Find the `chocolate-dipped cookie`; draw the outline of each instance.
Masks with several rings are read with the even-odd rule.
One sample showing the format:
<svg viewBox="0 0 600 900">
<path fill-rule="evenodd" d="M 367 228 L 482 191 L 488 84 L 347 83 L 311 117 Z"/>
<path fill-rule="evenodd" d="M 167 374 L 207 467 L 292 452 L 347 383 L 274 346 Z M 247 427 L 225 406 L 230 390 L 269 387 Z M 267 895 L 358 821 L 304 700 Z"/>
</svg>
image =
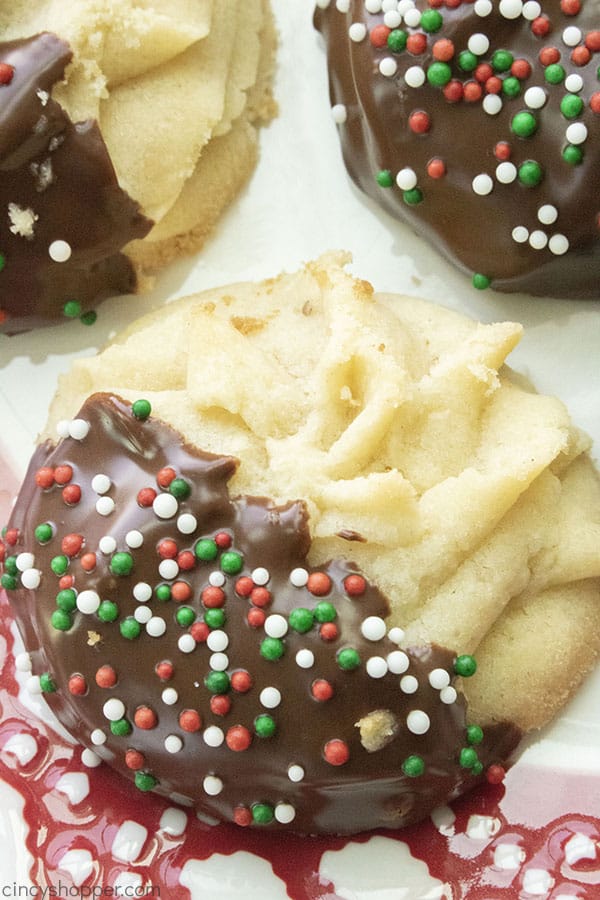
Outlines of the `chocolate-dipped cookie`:
<svg viewBox="0 0 600 900">
<path fill-rule="evenodd" d="M 597 76 L 600 46 L 600 14 L 593 0 L 548 0 L 544 3 L 510 0 L 442 3 L 424 0 L 328 2 L 319 2 L 314 19 L 326 42 L 332 106 L 347 169 L 354 182 L 391 214 L 406 223 L 470 277 L 476 287 L 537 295 L 582 298 L 599 298 L 600 256 L 599 206 L 597 173 L 600 162 L 600 88 Z"/>
</svg>

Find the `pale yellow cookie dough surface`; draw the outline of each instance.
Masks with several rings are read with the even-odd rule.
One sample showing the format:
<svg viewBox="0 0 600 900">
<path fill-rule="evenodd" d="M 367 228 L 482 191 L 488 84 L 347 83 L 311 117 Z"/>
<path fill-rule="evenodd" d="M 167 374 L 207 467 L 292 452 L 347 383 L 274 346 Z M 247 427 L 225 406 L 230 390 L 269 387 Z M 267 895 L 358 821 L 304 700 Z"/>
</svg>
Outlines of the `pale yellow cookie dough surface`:
<svg viewBox="0 0 600 900">
<path fill-rule="evenodd" d="M 241 461 L 230 491 L 270 496 L 279 501 L 305 498 L 310 514 L 313 564 L 337 555 L 353 558 L 391 599 L 393 623 L 406 630 L 406 643 L 435 642 L 478 657 L 479 673 L 465 685 L 477 721 L 509 718 L 526 730 L 548 721 L 592 665 L 600 645 L 600 481 L 587 455 L 588 439 L 572 425 L 564 404 L 520 385 L 503 363 L 520 338 L 522 327 L 511 322 L 483 325 L 417 298 L 376 294 L 371 285 L 344 272 L 344 254 L 329 254 L 296 273 L 257 284 L 237 284 L 185 298 L 137 321 L 95 358 L 77 360 L 62 381 L 50 414 L 49 435 L 59 419 L 73 417 L 85 397 L 97 390 L 112 390 L 129 399 L 145 396 L 159 415 L 204 451 L 234 455 Z"/>
</svg>

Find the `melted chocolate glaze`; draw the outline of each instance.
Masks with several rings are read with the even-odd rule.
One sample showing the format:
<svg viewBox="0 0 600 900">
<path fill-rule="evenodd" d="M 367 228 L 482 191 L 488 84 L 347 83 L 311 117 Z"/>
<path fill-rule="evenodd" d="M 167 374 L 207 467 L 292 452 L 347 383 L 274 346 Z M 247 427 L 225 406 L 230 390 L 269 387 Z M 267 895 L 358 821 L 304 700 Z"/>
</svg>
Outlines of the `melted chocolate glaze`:
<svg viewBox="0 0 600 900">
<path fill-rule="evenodd" d="M 413 47 L 395 52 L 386 44 L 374 47 L 371 38 L 374 28 L 383 24 L 384 13 L 368 14 L 362 0 L 352 0 L 348 13 L 339 12 L 334 2 L 315 13 L 315 23 L 326 39 L 329 66 L 331 103 L 345 105 L 347 120 L 338 126 L 345 164 L 354 183 L 395 217 L 407 223 L 464 272 L 486 276 L 497 291 L 522 291 L 533 295 L 600 298 L 600 249 L 598 173 L 600 165 L 600 86 L 596 75 L 600 59 L 600 12 L 595 0 L 581 0 L 580 11 L 573 16 L 562 12 L 560 0 L 545 0 L 542 15 L 535 20 L 504 17 L 496 1 L 489 15 L 478 16 L 473 3 L 461 2 L 456 9 L 439 8 L 444 23 L 428 35 L 421 24 L 408 28 L 404 22 L 396 29 L 411 37 L 423 35 L 425 50 Z M 513 71 L 495 65 L 494 53 L 508 50 L 515 60 L 529 64 L 530 72 L 521 78 L 517 97 L 503 93 L 506 86 L 515 87 Z M 478 64 L 489 65 L 489 69 L 462 69 L 458 61 L 473 35 L 484 34 L 489 41 L 489 49 L 475 58 Z M 445 86 L 430 83 L 440 72 L 440 40 L 451 40 L 454 54 L 446 63 L 452 89 L 462 98 L 447 100 Z M 551 83 L 539 55 L 555 48 L 565 73 L 559 83 Z M 542 179 L 535 187 L 522 184 L 517 171 L 531 159 L 541 165 Z M 532 112 L 537 128 L 529 138 L 514 132 L 514 116 L 521 112 Z M 412 168 L 422 200 L 398 187 L 395 180 L 398 171 Z M 583 101 L 581 112 L 568 118 L 561 109 L 561 100 L 570 93 Z M 542 108 L 529 108 L 525 92 L 532 87 L 542 88 L 546 99 Z M 528 235 L 547 243 L 540 250 L 513 238 L 513 229 L 522 226 Z M 480 174 L 491 176 L 492 190 L 483 196 L 473 191 L 473 179 Z M 404 77 L 411 66 L 423 69 L 424 85 L 411 88 Z M 411 129 L 410 116 L 415 112 L 429 116 L 429 129 L 418 133 Z M 584 125 L 588 136 L 581 144 L 571 143 L 566 130 L 571 125 Z M 506 184 L 498 179 L 496 172 L 499 162 L 510 162 L 516 167 Z M 351 23 L 365 23 L 367 36 L 356 42 L 348 36 Z M 501 108 L 497 113 L 484 111 L 491 92 L 500 90 Z M 537 212 L 548 204 L 556 209 L 556 221 L 544 225 Z M 382 75 L 378 66 L 384 57 L 398 64 L 394 76 Z M 570 145 L 569 152 L 584 151 L 580 164 L 568 164 L 562 153 Z M 580 38 L 568 44 L 563 37 L 565 28 L 579 28 Z M 392 187 L 380 187 L 376 176 L 387 171 L 391 174 Z M 445 174 L 427 168 L 431 160 L 443 160 Z M 565 79 L 573 75 L 581 77 L 581 88 L 575 91 Z M 433 12 L 427 0 L 415 0 L 416 10 Z M 564 242 L 553 235 L 567 237 L 568 251 L 558 254 Z M 481 87 L 480 99 L 465 99 L 470 90 L 476 92 Z"/>
<path fill-rule="evenodd" d="M 200 814 L 222 820 L 309 833 L 349 833 L 376 827 L 399 827 L 423 818 L 434 808 L 479 783 L 487 766 L 505 760 L 520 738 L 511 725 L 486 726 L 482 743 L 471 744 L 481 764 L 473 770 L 460 764 L 460 751 L 468 747 L 466 703 L 459 688 L 456 702 L 441 702 L 440 691 L 428 682 L 430 671 L 444 668 L 453 684 L 455 653 L 437 646 L 408 647 L 404 672 L 395 634 L 365 637 L 361 625 L 369 617 L 386 618 L 389 602 L 349 561 L 338 559 L 316 569 L 305 562 L 310 543 L 306 508 L 300 500 L 276 507 L 269 499 L 246 496 L 230 498 L 226 487 L 237 462 L 197 451 L 160 420 L 137 421 L 130 406 L 115 396 L 100 394 L 89 398 L 78 417 L 89 424 L 89 436 L 41 446 L 33 458 L 5 536 L 4 578 L 19 627 L 50 706 L 73 736 L 139 785 L 196 807 Z M 59 592 L 72 586 L 80 603 L 88 590 L 119 607 L 114 621 L 103 621 L 99 611 L 69 611 L 65 631 L 52 626 Z M 366 751 L 357 722 L 381 709 L 391 714 L 394 734 L 381 749 Z M 162 487 L 165 466 L 188 485 L 167 519 L 138 492 L 151 487 L 160 502 L 172 502 L 183 481 Z M 141 622 L 138 637 L 125 638 L 120 631 L 148 608 L 165 623 L 164 635 L 156 638 Z M 123 702 L 119 724 L 128 734 L 113 734 L 104 703 L 111 699 Z M 407 728 L 407 716 L 416 709 L 428 715 L 431 727 L 422 735 Z M 378 678 L 367 673 L 367 661 L 374 656 L 389 659 L 390 669 Z M 405 775 L 401 766 L 412 757 L 419 757 L 426 767 L 422 775 Z M 361 662 L 355 669 L 341 667 L 340 651 L 355 650 Z M 96 673 L 109 665 L 117 678 L 110 688 L 97 684 Z M 181 712 L 195 711 L 202 720 L 197 731 L 185 730 Z M 161 559 L 177 553 L 178 573 L 158 572 Z M 152 588 L 151 599 L 134 600 L 134 587 L 142 582 Z M 289 573 L 299 568 L 311 577 L 303 587 L 292 583 Z M 131 572 L 118 575 L 114 561 L 129 553 Z M 41 544 L 35 528 L 50 522 L 53 537 Z M 401 689 L 400 680 L 413 675 L 419 684 L 412 694 Z M 115 510 L 102 516 L 95 504 L 112 498 Z M 271 716 L 276 728 L 271 737 L 257 732 L 269 722 L 263 716 Z M 183 513 L 195 516 L 195 528 L 181 530 Z M 308 668 L 297 662 L 298 651 L 315 655 Z M 39 586 L 26 589 L 32 570 L 41 572 Z M 110 488 L 92 481 L 99 472 L 110 477 Z M 300 628 L 298 608 L 314 613 Z M 209 546 L 215 558 L 204 561 L 198 548 Z M 131 532 L 143 534 L 143 544 L 134 550 Z M 106 743 L 96 744 L 90 736 L 100 728 Z M 176 618 L 183 608 L 191 611 L 183 625 Z M 179 644 L 194 635 L 189 653 Z M 172 594 L 160 600 L 156 594 L 168 586 Z M 290 773 L 303 769 L 303 780 L 290 779 Z M 280 639 L 272 626 L 283 624 L 285 632 Z M 108 535 L 115 539 L 112 548 L 100 540 Z M 80 502 L 67 491 L 80 487 Z M 181 585 L 189 585 L 189 597 L 181 597 Z M 209 619 L 223 614 L 222 625 Z M 32 552 L 34 563 L 20 555 Z"/>
<path fill-rule="evenodd" d="M 64 317 L 64 303 L 77 301 L 83 314 L 105 297 L 134 291 L 137 279 L 129 259 L 119 250 L 131 240 L 145 236 L 153 223 L 142 214 L 139 205 L 120 188 L 105 144 L 96 121 L 73 123 L 59 104 L 50 97 L 51 89 L 61 78 L 72 56 L 69 46 L 54 34 L 44 33 L 24 40 L 0 43 L 0 60 L 9 74 L 0 87 L 0 204 L 2 219 L 0 242 L 2 265 L 0 272 L 0 331 L 11 335 L 37 326 L 50 325 Z M 72 253 L 65 262 L 54 262 L 48 249 L 55 240 L 68 242 Z M 15 217 L 28 210 L 35 215 L 32 233 L 14 226 Z"/>
</svg>

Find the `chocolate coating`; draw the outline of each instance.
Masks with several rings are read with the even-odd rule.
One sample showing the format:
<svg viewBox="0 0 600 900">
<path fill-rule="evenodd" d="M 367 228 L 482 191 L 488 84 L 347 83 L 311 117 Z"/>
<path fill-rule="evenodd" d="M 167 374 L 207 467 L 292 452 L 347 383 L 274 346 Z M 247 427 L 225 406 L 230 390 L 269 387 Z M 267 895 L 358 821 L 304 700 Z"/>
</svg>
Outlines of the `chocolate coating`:
<svg viewBox="0 0 600 900">
<path fill-rule="evenodd" d="M 477 4 L 462 2 L 454 9 L 432 10 L 427 0 L 415 0 L 416 10 L 441 15 L 441 25 L 434 30 L 427 18 L 412 26 L 384 27 L 384 13 L 368 14 L 363 0 L 352 0 L 348 13 L 339 12 L 334 3 L 315 12 L 315 24 L 325 38 L 328 55 L 331 103 L 345 106 L 346 120 L 338 126 L 345 164 L 354 182 L 391 214 L 406 223 L 464 272 L 486 276 L 495 290 L 572 298 L 600 298 L 600 248 L 598 174 L 600 163 L 600 97 L 597 70 L 600 60 L 600 12 L 594 0 L 582 0 L 577 15 L 563 13 L 560 0 L 547 0 L 536 20 L 503 15 L 501 3 L 494 2 L 488 15 L 477 15 Z M 531 160 L 541 166 L 541 180 L 536 184 L 524 183 L 526 172 L 520 168 Z M 415 188 L 398 187 L 396 175 L 409 168 L 416 174 Z M 366 25 L 366 37 L 353 41 L 348 33 L 352 23 Z M 405 49 L 391 49 L 385 38 L 392 31 L 391 41 L 410 42 Z M 389 173 L 390 187 L 378 184 L 378 173 Z M 556 211 L 547 222 L 541 209 L 549 205 Z M 547 70 L 554 55 L 563 71 Z M 379 70 L 383 59 L 393 70 L 388 76 Z M 576 98 L 565 113 L 564 97 Z M 529 114 L 525 122 L 514 118 L 521 113 Z M 581 80 L 575 87 L 569 77 L 574 76 Z M 473 47 L 470 59 L 461 54 Z M 511 57 L 495 55 L 507 50 Z M 583 160 L 574 162 L 580 150 Z"/>
<path fill-rule="evenodd" d="M 74 123 L 50 95 L 53 87 L 61 78 L 72 54 L 67 44 L 54 34 L 44 33 L 24 40 L 0 43 L 0 61 L 8 74 L 0 87 L 0 199 L 3 223 L 0 233 L 0 333 L 13 334 L 64 319 L 64 304 L 76 300 L 83 314 L 105 297 L 134 291 L 137 279 L 129 259 L 119 250 L 132 239 L 145 236 L 153 223 L 142 214 L 139 206 L 120 186 L 96 121 Z M 72 248 L 67 261 L 55 262 L 48 251 L 54 241 L 64 241 Z"/>
<path fill-rule="evenodd" d="M 201 814 L 222 820 L 309 833 L 349 833 L 377 827 L 399 827 L 423 818 L 431 809 L 478 783 L 486 766 L 506 759 L 519 740 L 518 730 L 506 724 L 485 728 L 483 742 L 472 745 L 481 764 L 474 770 L 459 763 L 460 750 L 469 747 L 465 699 L 459 689 L 456 702 L 443 702 L 428 679 L 432 669 L 444 669 L 453 683 L 455 653 L 436 646 L 406 648 L 405 666 L 393 635 L 362 631 L 363 622 L 373 615 L 380 626 L 390 610 L 387 599 L 345 559 L 314 569 L 305 562 L 310 543 L 306 508 L 299 500 L 278 507 L 266 498 L 228 496 L 227 481 L 235 470 L 236 460 L 200 453 L 160 420 L 136 421 L 129 405 L 113 395 L 97 394 L 87 401 L 78 417 L 89 424 L 89 436 L 41 446 L 33 458 L 5 536 L 5 582 L 35 673 L 41 676 L 49 704 L 75 739 L 93 748 L 119 772 L 174 799 L 193 804 Z M 101 619 L 106 608 L 68 611 L 63 631 L 51 624 L 60 588 L 69 589 L 70 583 L 83 607 L 93 593 L 119 607 L 113 622 Z M 379 749 L 365 749 L 357 722 L 383 709 L 389 731 Z M 424 774 L 404 775 L 402 765 L 413 756 L 424 761 Z M 389 667 L 378 676 L 368 673 L 368 659 L 387 658 Z M 99 686 L 96 675 L 108 666 L 116 673 L 115 685 Z M 143 583 L 153 589 L 149 598 L 134 599 L 134 588 Z M 139 635 L 127 638 L 120 632 L 124 621 L 131 629 L 138 616 Z M 159 563 L 177 558 L 178 572 L 159 572 Z M 416 691 L 401 690 L 400 678 L 416 677 Z M 309 582 L 296 586 L 289 574 L 301 568 Z M 95 504 L 113 499 L 115 509 L 102 516 Z M 63 493 L 66 485 L 82 489 L 79 503 Z M 181 479 L 161 488 L 167 466 Z M 343 650 L 359 654 L 356 668 L 338 654 Z M 41 572 L 39 587 L 26 588 L 32 572 Z M 45 522 L 52 526 L 52 537 L 45 536 L 34 529 Z M 157 492 L 158 506 L 148 497 L 138 493 L 146 487 Z M 110 718 L 116 717 L 125 734 L 112 734 Z M 107 740 L 94 746 L 91 735 L 100 728 Z M 151 636 L 158 618 L 165 623 L 162 636 Z M 116 564 L 126 553 L 129 561 L 120 575 Z M 155 618 L 147 629 L 143 617 L 148 607 Z M 109 477 L 110 485 L 92 480 L 99 473 Z M 159 503 L 174 504 L 167 518 Z M 431 727 L 419 734 L 426 713 Z M 298 651 L 313 661 L 301 666 Z M 108 716 L 106 700 L 118 707 Z"/>
</svg>

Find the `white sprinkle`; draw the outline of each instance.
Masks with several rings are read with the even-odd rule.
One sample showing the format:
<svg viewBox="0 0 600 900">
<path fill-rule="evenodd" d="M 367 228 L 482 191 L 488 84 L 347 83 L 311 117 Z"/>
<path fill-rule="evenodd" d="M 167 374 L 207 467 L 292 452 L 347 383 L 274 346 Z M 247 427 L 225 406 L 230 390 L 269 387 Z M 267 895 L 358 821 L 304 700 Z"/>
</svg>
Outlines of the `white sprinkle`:
<svg viewBox="0 0 600 900">
<path fill-rule="evenodd" d="M 349 12 L 350 0 L 336 0 L 336 7 L 339 12 L 345 13 Z"/>
<path fill-rule="evenodd" d="M 119 721 L 125 716 L 125 704 L 118 698 L 111 698 L 105 702 L 103 706 L 103 715 L 110 721 Z"/>
<path fill-rule="evenodd" d="M 547 103 L 547 95 L 545 89 L 539 86 L 535 86 L 527 89 L 524 94 L 524 101 L 526 106 L 531 109 L 540 109 Z"/>
<path fill-rule="evenodd" d="M 388 11 L 384 15 L 383 22 L 385 26 L 392 29 L 398 28 L 402 21 L 402 17 L 396 8 Z"/>
<path fill-rule="evenodd" d="M 255 585 L 263 586 L 267 584 L 270 578 L 270 573 L 266 568 L 262 567 L 256 567 L 251 573 L 251 577 Z"/>
<path fill-rule="evenodd" d="M 396 183 L 401 190 L 412 190 L 417 184 L 417 176 L 412 168 L 406 167 L 398 172 L 396 179 Z"/>
<path fill-rule="evenodd" d="M 204 741 L 208 746 L 215 747 L 221 746 L 224 740 L 224 732 L 217 726 L 208 726 L 203 733 L 203 737 Z"/>
<path fill-rule="evenodd" d="M 63 263 L 70 259 L 72 251 L 70 244 L 63 240 L 55 240 L 48 246 L 48 253 L 50 257 L 54 262 Z"/>
<path fill-rule="evenodd" d="M 158 570 L 160 575 L 163 579 L 168 580 L 176 578 L 176 577 L 179 572 L 179 565 L 175 559 L 164 559 L 159 563 Z"/>
<path fill-rule="evenodd" d="M 575 122 L 568 126 L 566 130 L 566 138 L 571 144 L 578 145 L 584 143 L 588 135 L 587 127 L 581 122 Z"/>
<path fill-rule="evenodd" d="M 295 659 L 298 666 L 305 669 L 311 668 L 314 664 L 314 655 L 311 650 L 306 649 L 302 649 L 297 652 Z"/>
<path fill-rule="evenodd" d="M 32 662 L 30 654 L 26 652 L 20 652 L 15 658 L 15 665 L 17 670 L 21 672 L 31 671 L 32 666 Z"/>
<path fill-rule="evenodd" d="M 305 772 L 302 766 L 295 764 L 288 766 L 288 778 L 293 782 L 298 783 L 304 779 Z"/>
<path fill-rule="evenodd" d="M 211 651 L 218 652 L 224 651 L 229 646 L 229 638 L 226 632 L 219 629 L 215 629 L 209 633 L 206 643 L 208 647 Z"/>
<path fill-rule="evenodd" d="M 421 15 L 420 11 L 413 7 L 407 9 L 403 14 L 404 22 L 408 27 L 415 28 L 419 26 L 421 19 Z"/>
<path fill-rule="evenodd" d="M 288 632 L 288 622 L 281 614 L 272 614 L 267 617 L 264 624 L 264 628 L 267 635 L 274 638 L 281 638 Z"/>
<path fill-rule="evenodd" d="M 567 76 L 564 83 L 566 90 L 572 93 L 576 93 L 580 92 L 583 88 L 583 78 L 579 74 L 573 73 Z"/>
<path fill-rule="evenodd" d="M 147 624 L 151 620 L 152 616 L 152 610 L 147 606 L 138 606 L 134 612 L 134 616 L 135 620 L 141 624 Z"/>
<path fill-rule="evenodd" d="M 569 247 L 569 241 L 565 235 L 557 233 L 550 237 L 548 245 L 549 250 L 555 255 L 562 255 L 568 251 Z"/>
<path fill-rule="evenodd" d="M 206 794 L 210 796 L 216 796 L 222 792 L 223 788 L 223 783 L 221 779 L 213 775 L 207 775 L 203 781 L 203 788 Z"/>
<path fill-rule="evenodd" d="M 63 439 L 69 437 L 69 433 L 70 423 L 68 420 L 60 420 L 56 426 L 56 431 L 59 437 Z"/>
<path fill-rule="evenodd" d="M 149 636 L 158 638 L 165 634 L 167 627 L 166 622 L 163 618 L 156 616 L 152 616 L 146 624 L 146 631 Z"/>
<path fill-rule="evenodd" d="M 488 195 L 493 189 L 493 179 L 485 173 L 482 173 L 475 176 L 472 181 L 472 188 L 475 193 L 480 196 Z"/>
<path fill-rule="evenodd" d="M 294 568 L 290 574 L 289 579 L 292 585 L 296 587 L 302 587 L 306 585 L 308 580 L 308 571 L 303 568 Z"/>
<path fill-rule="evenodd" d="M 164 740 L 164 745 L 167 752 L 174 754 L 179 752 L 183 746 L 183 740 L 177 735 L 172 734 L 167 736 Z"/>
<path fill-rule="evenodd" d="M 416 692 L 418 688 L 418 681 L 416 677 L 409 675 L 405 675 L 400 681 L 400 688 L 402 692 L 407 694 L 411 694 Z"/>
<path fill-rule="evenodd" d="M 115 503 L 112 498 L 107 496 L 103 496 L 98 499 L 95 506 L 96 510 L 99 515 L 106 516 L 110 515 L 114 511 L 115 507 Z"/>
<path fill-rule="evenodd" d="M 396 6 L 401 15 L 405 16 L 407 12 L 415 7 L 414 0 L 400 0 L 395 4 L 390 1 L 392 0 L 384 0 L 382 7 L 385 11 L 391 10 Z"/>
<path fill-rule="evenodd" d="M 375 14 L 380 12 L 382 8 L 382 4 L 381 0 L 365 0 L 365 7 L 366 11 L 372 14 Z"/>
<path fill-rule="evenodd" d="M 488 94 L 483 98 L 482 107 L 485 113 L 489 115 L 496 115 L 501 111 L 503 104 L 501 97 L 497 94 Z"/>
<path fill-rule="evenodd" d="M 497 166 L 495 174 L 498 181 L 503 184 L 510 184 L 517 178 L 517 169 L 515 165 L 508 161 L 504 161 Z"/>
<path fill-rule="evenodd" d="M 530 233 L 529 238 L 529 244 L 533 249 L 540 250 L 545 248 L 548 242 L 548 237 L 545 232 L 539 230 L 535 230 Z"/>
<path fill-rule="evenodd" d="M 407 715 L 406 723 L 409 730 L 414 734 L 420 735 L 426 733 L 430 727 L 430 719 L 426 712 L 419 710 L 413 710 Z"/>
<path fill-rule="evenodd" d="M 515 242 L 520 243 L 526 243 L 529 237 L 529 233 L 528 229 L 524 226 L 516 226 L 512 232 L 512 237 Z"/>
<path fill-rule="evenodd" d="M 351 25 L 348 30 L 348 34 L 350 38 L 353 42 L 360 43 L 365 39 L 367 32 L 366 26 L 363 23 L 357 22 Z"/>
<path fill-rule="evenodd" d="M 409 658 L 405 652 L 400 650 L 392 651 L 387 657 L 388 670 L 394 674 L 403 674 L 409 668 L 410 662 Z"/>
<path fill-rule="evenodd" d="M 187 633 L 179 637 L 178 643 L 178 647 L 181 652 L 186 653 L 190 653 L 194 650 L 196 646 L 196 642 L 194 638 L 191 634 Z"/>
<path fill-rule="evenodd" d="M 273 709 L 279 706 L 281 702 L 281 693 L 277 688 L 269 686 L 263 689 L 260 694 L 260 702 L 266 709 Z"/>
<path fill-rule="evenodd" d="M 295 808 L 289 803 L 280 802 L 275 806 L 274 814 L 277 821 L 282 824 L 289 824 L 294 820 L 296 813 Z"/>
<path fill-rule="evenodd" d="M 444 668 L 435 668 L 429 674 L 428 679 L 430 684 L 434 689 L 441 690 L 449 685 L 450 681 L 450 674 Z"/>
<path fill-rule="evenodd" d="M 535 0 L 528 0 L 524 3 L 522 13 L 523 17 L 528 21 L 532 21 L 540 16 L 542 11 L 540 3 Z"/>
<path fill-rule="evenodd" d="M 212 654 L 209 661 L 210 667 L 213 671 L 226 671 L 229 665 L 229 659 L 226 653 L 218 652 Z"/>
<path fill-rule="evenodd" d="M 476 15 L 483 17 L 489 16 L 492 11 L 492 5 L 491 0 L 476 0 L 473 8 Z"/>
<path fill-rule="evenodd" d="M 331 115 L 334 122 L 339 125 L 344 124 L 347 120 L 347 107 L 343 104 L 339 103 L 332 106 L 331 111 Z"/>
<path fill-rule="evenodd" d="M 423 67 L 414 65 L 416 66 L 410 66 L 406 71 L 404 77 L 406 83 L 409 87 L 418 88 L 424 84 L 426 76 Z"/>
<path fill-rule="evenodd" d="M 106 555 L 110 555 L 116 551 L 117 544 L 116 540 L 111 535 L 106 535 L 101 538 L 98 545 L 101 552 Z"/>
<path fill-rule="evenodd" d="M 374 641 L 379 641 L 385 636 L 387 629 L 385 620 L 377 616 L 368 616 L 361 624 L 361 633 L 367 640 Z"/>
<path fill-rule="evenodd" d="M 331 0 L 316 0 L 316 5 L 321 9 L 327 9 L 330 4 Z"/>
<path fill-rule="evenodd" d="M 507 19 L 516 19 L 522 14 L 523 6 L 522 0 L 501 0 L 499 6 L 499 10 L 502 16 Z"/>
<path fill-rule="evenodd" d="M 440 691 L 440 700 L 445 704 L 450 705 L 455 702 L 457 698 L 457 694 L 456 690 L 453 686 L 449 685 Z"/>
<path fill-rule="evenodd" d="M 386 660 L 380 656 L 375 656 L 368 659 L 366 665 L 366 670 L 368 675 L 373 678 L 382 678 L 388 673 L 388 665 Z"/>
<path fill-rule="evenodd" d="M 582 31 L 576 26 L 569 26 L 563 30 L 562 37 L 563 42 L 569 47 L 573 47 L 580 43 L 582 39 Z"/>
<path fill-rule="evenodd" d="M 32 675 L 27 679 L 26 684 L 26 689 L 29 694 L 34 695 L 38 695 L 42 693 L 41 683 L 39 675 Z"/>
<path fill-rule="evenodd" d="M 558 211 L 556 207 L 550 204 L 545 204 L 538 209 L 537 216 L 538 220 L 543 224 L 549 225 L 555 223 L 558 217 Z"/>
<path fill-rule="evenodd" d="M 163 703 L 170 706 L 175 704 L 178 699 L 178 693 L 173 687 L 168 687 L 163 690 L 161 697 Z"/>
<path fill-rule="evenodd" d="M 396 60 L 392 57 L 384 57 L 379 64 L 379 69 L 380 73 L 386 77 L 391 77 L 395 75 L 397 71 L 398 66 Z"/>
<path fill-rule="evenodd" d="M 84 590 L 77 595 L 76 604 L 79 611 L 85 614 L 93 614 L 98 610 L 101 601 L 99 595 L 94 590 Z"/>
<path fill-rule="evenodd" d="M 91 482 L 92 489 L 98 494 L 102 495 L 108 492 L 112 484 L 111 480 L 106 474 L 98 473 L 93 478 Z"/>
<path fill-rule="evenodd" d="M 404 638 L 405 634 L 404 630 L 396 626 L 392 627 L 388 633 L 388 637 L 392 642 L 399 645 Z"/>
<path fill-rule="evenodd" d="M 95 728 L 92 732 L 90 736 L 91 741 L 94 745 L 99 746 L 103 745 L 107 741 L 107 736 L 103 730 L 99 728 Z"/>
<path fill-rule="evenodd" d="M 90 426 L 88 422 L 82 419 L 73 419 L 69 425 L 69 436 L 75 440 L 82 440 L 86 438 L 90 430 Z"/>
<path fill-rule="evenodd" d="M 143 603 L 148 602 L 152 597 L 152 587 L 148 583 L 142 582 L 138 582 L 133 589 L 133 596 L 138 602 Z"/>
<path fill-rule="evenodd" d="M 490 43 L 486 35 L 480 33 L 471 34 L 467 44 L 469 51 L 477 56 L 481 56 L 487 53 Z"/>
<path fill-rule="evenodd" d="M 29 552 L 22 552 L 17 555 L 15 562 L 17 569 L 22 572 L 33 567 L 35 562 L 35 558 L 33 553 Z"/>
<path fill-rule="evenodd" d="M 41 572 L 33 567 L 24 571 L 21 575 L 21 583 L 24 588 L 31 590 L 35 590 L 39 587 L 41 580 Z"/>
<path fill-rule="evenodd" d="M 157 495 L 153 502 L 153 511 L 158 518 L 165 519 L 171 518 L 176 515 L 178 508 L 178 500 L 171 494 L 167 493 L 163 493 Z"/>
<path fill-rule="evenodd" d="M 183 534 L 191 534 L 196 530 L 197 524 L 197 520 L 195 516 L 190 513 L 182 513 L 177 520 L 177 527 L 179 532 Z"/>
<path fill-rule="evenodd" d="M 84 765 L 89 768 L 96 768 L 101 764 L 102 760 L 95 752 L 88 748 L 85 748 L 82 752 L 81 756 L 81 760 Z"/>
<path fill-rule="evenodd" d="M 211 572 L 208 580 L 210 585 L 214 587 L 222 587 L 226 582 L 226 577 L 224 573 L 218 570 L 214 570 L 216 571 Z"/>
</svg>

